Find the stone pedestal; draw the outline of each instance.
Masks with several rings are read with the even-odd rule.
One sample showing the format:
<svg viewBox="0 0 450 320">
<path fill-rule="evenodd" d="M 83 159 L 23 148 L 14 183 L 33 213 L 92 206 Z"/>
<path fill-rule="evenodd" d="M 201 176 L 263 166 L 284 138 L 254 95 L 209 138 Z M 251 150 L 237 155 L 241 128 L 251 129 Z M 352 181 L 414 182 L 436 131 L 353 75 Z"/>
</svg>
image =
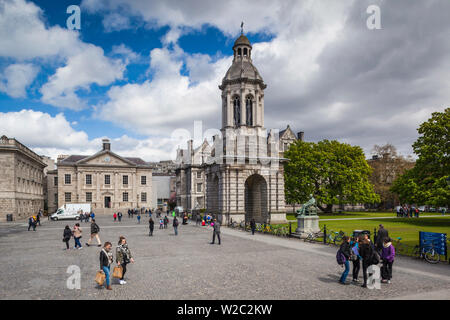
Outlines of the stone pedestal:
<svg viewBox="0 0 450 320">
<path fill-rule="evenodd" d="M 297 217 L 298 225 L 297 230 L 296 228 L 295 232 L 300 234 L 303 233 L 318 232 L 320 231 L 319 224 L 319 216 L 315 215 L 307 216 L 302 215 L 304 216 L 301 216 Z"/>
</svg>

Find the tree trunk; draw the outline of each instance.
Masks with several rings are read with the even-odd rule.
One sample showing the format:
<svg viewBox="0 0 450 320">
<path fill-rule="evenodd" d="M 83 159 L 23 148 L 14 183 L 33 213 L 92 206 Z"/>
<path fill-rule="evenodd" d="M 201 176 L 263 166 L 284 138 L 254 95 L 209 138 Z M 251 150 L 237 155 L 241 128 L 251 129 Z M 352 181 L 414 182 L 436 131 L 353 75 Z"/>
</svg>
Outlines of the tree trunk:
<svg viewBox="0 0 450 320">
<path fill-rule="evenodd" d="M 326 207 L 323 207 L 322 205 L 318 205 L 316 206 L 324 212 L 327 213 L 332 213 L 332 209 L 333 205 L 331 204 L 327 204 Z"/>
</svg>

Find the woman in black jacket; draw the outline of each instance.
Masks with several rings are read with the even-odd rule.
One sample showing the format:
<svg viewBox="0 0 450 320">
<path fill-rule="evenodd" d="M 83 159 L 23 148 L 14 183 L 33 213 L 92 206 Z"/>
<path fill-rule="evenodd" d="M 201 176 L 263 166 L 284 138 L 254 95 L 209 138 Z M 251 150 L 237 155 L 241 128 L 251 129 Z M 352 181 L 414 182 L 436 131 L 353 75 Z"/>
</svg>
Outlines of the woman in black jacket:
<svg viewBox="0 0 450 320">
<path fill-rule="evenodd" d="M 363 288 L 367 288 L 367 269 L 371 264 L 372 257 L 373 255 L 373 251 L 374 249 L 372 244 L 368 238 L 367 237 L 359 241 L 360 242 L 359 253 L 362 258 L 363 276 L 364 282 L 362 286 Z"/>
<path fill-rule="evenodd" d="M 67 224 L 66 226 L 63 233 L 63 242 L 67 243 L 66 244 L 66 249 L 64 250 L 69 250 L 69 242 L 72 236 L 72 232 L 69 226 Z"/>
<path fill-rule="evenodd" d="M 341 276 L 339 282 L 342 284 L 349 284 L 347 283 L 346 283 L 346 279 L 350 270 L 350 266 L 349 263 L 351 251 L 350 242 L 350 238 L 347 236 L 343 236 L 342 244 L 341 245 L 339 251 L 345 256 L 345 260 L 344 265 L 345 265 L 345 269 Z"/>
<path fill-rule="evenodd" d="M 105 242 L 104 246 L 100 252 L 99 261 L 100 259 L 100 270 L 102 270 L 105 274 L 105 279 L 106 287 L 108 290 L 112 290 L 110 280 L 110 266 L 113 261 L 113 256 L 111 251 L 112 245 L 110 242 Z"/>
<path fill-rule="evenodd" d="M 254 219 L 253 218 L 250 222 L 250 226 L 252 234 L 253 235 L 254 235 L 256 228 L 256 223 Z"/>
</svg>

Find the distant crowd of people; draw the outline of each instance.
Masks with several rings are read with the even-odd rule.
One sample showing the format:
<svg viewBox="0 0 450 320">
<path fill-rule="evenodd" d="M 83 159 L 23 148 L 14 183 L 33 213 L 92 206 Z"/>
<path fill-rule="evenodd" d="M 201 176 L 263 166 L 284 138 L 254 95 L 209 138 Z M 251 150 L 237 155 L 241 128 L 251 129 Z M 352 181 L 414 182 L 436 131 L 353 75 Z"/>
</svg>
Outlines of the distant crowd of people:
<svg viewBox="0 0 450 320">
<path fill-rule="evenodd" d="M 397 206 L 397 217 L 403 217 L 410 218 L 414 217 L 418 218 L 420 212 L 418 208 L 410 205 L 399 205 L 401 206 Z"/>
</svg>

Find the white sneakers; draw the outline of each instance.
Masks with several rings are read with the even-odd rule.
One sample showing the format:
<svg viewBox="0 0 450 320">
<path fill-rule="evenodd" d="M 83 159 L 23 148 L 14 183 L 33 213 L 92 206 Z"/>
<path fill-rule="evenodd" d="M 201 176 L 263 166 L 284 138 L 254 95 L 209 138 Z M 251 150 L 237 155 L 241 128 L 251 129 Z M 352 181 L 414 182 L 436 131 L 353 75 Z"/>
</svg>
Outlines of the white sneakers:
<svg viewBox="0 0 450 320">
<path fill-rule="evenodd" d="M 119 280 L 119 284 L 122 285 L 126 284 L 126 281 L 122 280 Z"/>
</svg>

